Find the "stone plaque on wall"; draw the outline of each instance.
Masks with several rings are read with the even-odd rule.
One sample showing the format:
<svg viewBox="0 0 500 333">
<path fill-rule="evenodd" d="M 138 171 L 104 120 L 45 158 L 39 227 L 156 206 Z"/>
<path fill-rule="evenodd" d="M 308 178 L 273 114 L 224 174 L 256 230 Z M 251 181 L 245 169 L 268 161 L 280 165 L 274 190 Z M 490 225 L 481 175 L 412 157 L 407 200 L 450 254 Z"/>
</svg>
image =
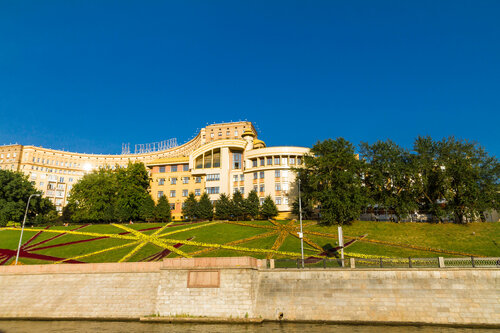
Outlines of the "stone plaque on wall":
<svg viewBox="0 0 500 333">
<path fill-rule="evenodd" d="M 187 288 L 220 288 L 220 272 L 217 270 L 201 270 L 199 271 L 189 271 L 188 275 Z"/>
</svg>

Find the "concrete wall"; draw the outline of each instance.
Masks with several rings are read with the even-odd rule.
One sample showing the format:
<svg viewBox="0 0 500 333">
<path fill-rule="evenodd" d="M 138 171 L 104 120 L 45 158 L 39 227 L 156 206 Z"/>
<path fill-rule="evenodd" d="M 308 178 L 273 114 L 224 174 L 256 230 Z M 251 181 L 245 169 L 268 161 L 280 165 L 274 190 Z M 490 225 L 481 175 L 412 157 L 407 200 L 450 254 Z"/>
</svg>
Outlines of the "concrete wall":
<svg viewBox="0 0 500 333">
<path fill-rule="evenodd" d="M 25 317 L 134 318 L 155 314 L 170 316 L 244 317 L 277 320 L 282 313 L 283 320 L 316 320 L 364 322 L 406 322 L 444 324 L 487 324 L 500 325 L 500 269 L 369 269 L 324 270 L 320 269 L 264 269 L 260 260 L 245 258 L 214 258 L 168 259 L 161 263 L 78 264 L 0 267 L 0 318 Z"/>
<path fill-rule="evenodd" d="M 487 269 L 475 270 L 471 269 L 387 270 L 375 270 L 271 270 L 259 272 L 259 289 L 256 306 L 257 314 L 267 319 L 276 319 L 282 312 L 284 320 L 310 320 L 396 322 L 414 322 L 440 324 L 500 324 L 500 269 Z"/>
</svg>

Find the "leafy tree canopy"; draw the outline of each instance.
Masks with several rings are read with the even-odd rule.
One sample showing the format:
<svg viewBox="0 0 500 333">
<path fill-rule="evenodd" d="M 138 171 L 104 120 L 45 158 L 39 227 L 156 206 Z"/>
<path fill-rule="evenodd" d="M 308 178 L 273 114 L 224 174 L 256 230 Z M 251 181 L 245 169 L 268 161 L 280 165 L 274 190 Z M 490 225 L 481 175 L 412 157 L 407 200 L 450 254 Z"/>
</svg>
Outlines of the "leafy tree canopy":
<svg viewBox="0 0 500 333">
<path fill-rule="evenodd" d="M 367 198 L 363 184 L 362 178 L 364 163 L 359 160 L 355 154 L 353 145 L 342 137 L 335 140 L 329 139 L 315 144 L 308 155 L 304 156 L 304 168 L 300 168 L 300 178 L 304 181 L 302 187 L 305 199 L 317 203 L 320 207 L 321 220 L 327 224 L 341 224 L 348 223 L 359 217 L 367 202 Z"/>
<path fill-rule="evenodd" d="M 14 172 L 7 170 L 0 170 L 0 226 L 6 225 L 8 221 L 21 222 L 23 219 L 28 199 L 33 194 L 43 194 L 37 190 L 29 181 L 26 175 L 19 172 Z M 32 221 L 35 216 L 40 215 L 45 215 L 50 214 L 53 218 L 56 214 L 54 205 L 48 199 L 40 197 L 32 197 L 28 212 L 27 221 Z"/>
<path fill-rule="evenodd" d="M 86 175 L 73 187 L 69 201 L 73 208 L 72 219 L 76 221 L 107 222 L 135 220 L 144 218 L 143 214 L 147 201 L 150 196 L 148 192 L 149 186 L 149 180 L 147 172 L 143 163 L 129 163 L 128 168 L 117 168 L 116 170 L 106 169 L 100 169 Z"/>
</svg>

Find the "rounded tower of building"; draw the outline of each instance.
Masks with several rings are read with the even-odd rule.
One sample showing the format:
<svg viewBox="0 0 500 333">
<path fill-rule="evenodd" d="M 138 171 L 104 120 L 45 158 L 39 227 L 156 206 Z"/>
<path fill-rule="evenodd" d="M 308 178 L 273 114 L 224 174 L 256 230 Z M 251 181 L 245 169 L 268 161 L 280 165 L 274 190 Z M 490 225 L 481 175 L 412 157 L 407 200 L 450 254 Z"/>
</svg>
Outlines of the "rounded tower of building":
<svg viewBox="0 0 500 333">
<path fill-rule="evenodd" d="M 246 142 L 245 151 L 249 151 L 253 149 L 254 139 L 255 135 L 250 129 L 246 129 L 242 135 L 242 137 Z"/>
</svg>

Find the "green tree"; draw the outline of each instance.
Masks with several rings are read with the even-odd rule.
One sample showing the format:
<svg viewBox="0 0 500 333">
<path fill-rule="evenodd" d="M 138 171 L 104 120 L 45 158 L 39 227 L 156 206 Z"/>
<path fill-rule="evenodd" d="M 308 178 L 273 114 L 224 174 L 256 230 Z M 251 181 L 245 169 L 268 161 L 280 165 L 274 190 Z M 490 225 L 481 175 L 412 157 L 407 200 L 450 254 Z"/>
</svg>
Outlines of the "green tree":
<svg viewBox="0 0 500 333">
<path fill-rule="evenodd" d="M 184 216 L 184 218 L 190 220 L 190 221 L 195 220 L 199 218 L 198 202 L 195 197 L 194 193 L 190 193 L 184 203 L 184 205 L 182 209 L 182 212 Z"/>
<path fill-rule="evenodd" d="M 169 222 L 171 219 L 171 210 L 170 205 L 166 196 L 161 196 L 158 201 L 154 210 L 154 215 L 157 221 L 164 222 Z"/>
<path fill-rule="evenodd" d="M 367 201 L 362 179 L 362 175 L 364 171 L 364 164 L 355 156 L 354 145 L 342 138 L 334 140 L 330 139 L 315 144 L 308 155 L 304 156 L 304 167 L 300 169 L 301 187 L 305 200 L 311 200 L 320 205 L 320 212 L 322 221 L 327 224 L 341 224 L 348 223 L 359 217 Z"/>
<path fill-rule="evenodd" d="M 109 222 L 117 220 L 115 210 L 119 188 L 116 177 L 116 173 L 110 170 L 104 169 L 99 169 L 82 177 L 79 182 L 75 184 L 71 191 L 71 195 L 68 203 L 74 205 L 75 209 L 73 216 L 75 221 L 98 222 Z"/>
<path fill-rule="evenodd" d="M 155 220 L 155 203 L 151 196 L 147 196 L 144 200 L 141 207 L 140 208 L 140 218 L 145 221 L 150 222 Z"/>
<path fill-rule="evenodd" d="M 40 194 L 28 180 L 27 176 L 19 172 L 14 172 L 6 170 L 0 170 L 0 226 L 4 226 L 9 221 L 21 222 L 23 219 L 28 199 L 33 194 Z M 33 218 L 38 215 L 53 215 L 55 211 L 55 207 L 48 199 L 40 197 L 32 197 L 28 212 L 27 221 L 33 221 Z"/>
<path fill-rule="evenodd" d="M 302 215 L 303 219 L 312 219 L 313 217 L 314 211 L 310 201 L 306 201 L 302 200 Z M 296 215 L 298 217 L 300 213 L 299 206 L 299 202 L 297 198 L 292 204 L 292 214 Z"/>
<path fill-rule="evenodd" d="M 418 209 L 417 196 L 417 190 L 414 181 L 417 175 L 415 166 L 414 159 L 410 153 L 390 140 L 384 141 L 378 141 L 371 145 L 364 143 L 361 144 L 361 152 L 367 168 L 364 174 L 364 181 L 371 203 L 383 207 L 391 209 L 395 212 L 398 221 L 407 217 Z"/>
<path fill-rule="evenodd" d="M 149 177 L 143 163 L 129 163 L 127 168 L 117 168 L 116 170 L 104 169 L 100 169 L 86 175 L 73 187 L 69 201 L 73 206 L 74 212 L 72 216 L 75 221 L 102 222 L 137 220 L 143 218 L 145 206 L 150 198 L 148 191 L 149 185 Z"/>
<path fill-rule="evenodd" d="M 413 149 L 415 153 L 414 160 L 416 169 L 415 186 L 417 193 L 417 201 L 419 205 L 419 210 L 432 215 L 441 222 L 447 214 L 443 203 L 446 201 L 446 193 L 448 187 L 444 171 L 444 166 L 441 165 L 439 147 L 437 143 L 430 137 L 419 137 L 415 140 Z"/>
<path fill-rule="evenodd" d="M 437 143 L 439 154 L 438 164 L 444 175 L 445 182 L 445 209 L 448 214 L 453 217 L 454 223 L 464 223 L 477 220 L 484 216 L 485 211 L 492 209 L 499 209 L 500 195 L 498 191 L 498 186 L 500 178 L 500 166 L 497 159 L 488 155 L 484 149 L 476 143 L 458 140 L 453 137 L 449 137 Z"/>
<path fill-rule="evenodd" d="M 76 206 L 77 206 L 74 202 L 70 202 L 65 206 L 63 207 L 62 214 L 62 221 L 67 222 L 76 222 L 74 218 L 74 215 L 77 208 Z"/>
<path fill-rule="evenodd" d="M 231 202 L 231 214 L 235 220 L 244 220 L 245 216 L 245 202 L 242 194 L 238 191 L 236 191 L 233 195 Z"/>
<path fill-rule="evenodd" d="M 256 191 L 252 190 L 248 195 L 248 196 L 245 200 L 244 205 L 245 203 L 245 215 L 249 216 L 253 219 L 257 219 L 259 215 L 260 205 L 260 203 L 258 195 Z"/>
<path fill-rule="evenodd" d="M 214 208 L 207 193 L 204 193 L 200 198 L 198 205 L 199 217 L 200 219 L 207 220 L 212 220 L 214 215 Z"/>
<path fill-rule="evenodd" d="M 120 221 L 137 220 L 141 218 L 141 209 L 143 206 L 145 201 L 150 196 L 148 192 L 149 186 L 149 177 L 146 169 L 143 163 L 138 162 L 134 163 L 129 162 L 127 168 L 119 168 L 116 172 L 117 177 L 116 178 L 118 188 L 117 209 L 116 208 L 117 216 Z"/>
<path fill-rule="evenodd" d="M 231 205 L 232 206 L 231 202 L 226 194 L 222 193 L 221 193 L 219 197 L 219 199 L 215 204 L 215 218 L 219 220 L 227 220 L 231 219 L 232 209 Z"/>
<path fill-rule="evenodd" d="M 278 211 L 276 206 L 274 202 L 270 196 L 267 196 L 264 200 L 260 212 L 263 217 L 267 219 L 272 218 L 278 215 Z"/>
</svg>

